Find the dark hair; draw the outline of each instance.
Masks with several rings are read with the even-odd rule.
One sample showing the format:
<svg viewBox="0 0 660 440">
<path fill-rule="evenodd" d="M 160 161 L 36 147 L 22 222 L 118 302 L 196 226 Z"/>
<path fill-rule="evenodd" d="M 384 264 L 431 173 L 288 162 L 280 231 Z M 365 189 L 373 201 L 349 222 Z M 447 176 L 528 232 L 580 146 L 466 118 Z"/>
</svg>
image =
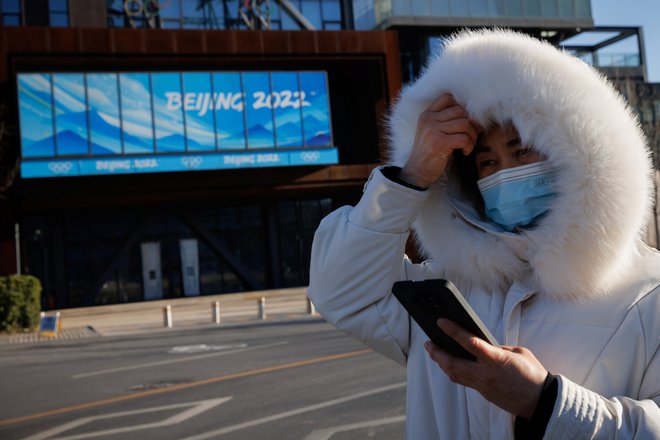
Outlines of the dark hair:
<svg viewBox="0 0 660 440">
<path fill-rule="evenodd" d="M 449 169 L 449 178 L 460 183 L 461 191 L 462 195 L 467 197 L 474 202 L 475 206 L 480 213 L 484 216 L 484 202 L 477 184 L 478 178 L 477 170 L 475 160 L 475 152 L 473 151 L 470 155 L 466 156 L 459 150 L 453 151 L 453 158 L 451 166 Z"/>
</svg>

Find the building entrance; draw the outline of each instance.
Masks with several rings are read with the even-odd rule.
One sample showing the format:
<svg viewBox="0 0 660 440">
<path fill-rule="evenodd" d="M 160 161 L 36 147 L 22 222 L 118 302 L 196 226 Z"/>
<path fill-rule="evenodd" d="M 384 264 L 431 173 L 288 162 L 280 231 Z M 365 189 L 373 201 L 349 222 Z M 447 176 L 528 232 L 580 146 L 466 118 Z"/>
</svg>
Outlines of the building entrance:
<svg viewBox="0 0 660 440">
<path fill-rule="evenodd" d="M 145 300 L 153 300 L 162 299 L 162 272 L 160 246 L 160 242 L 142 242 L 140 248 L 141 248 L 142 272 L 143 276 L 142 279 Z"/>
<path fill-rule="evenodd" d="M 181 239 L 179 243 L 180 254 L 183 285 L 183 292 L 185 296 L 200 296 L 199 275 L 199 265 L 198 240 L 194 239 Z"/>
<path fill-rule="evenodd" d="M 115 212 L 84 213 L 80 212 L 59 212 L 49 215 L 27 217 L 22 223 L 26 265 L 26 272 L 38 276 L 43 286 L 44 308 L 59 308 L 131 302 L 278 288 L 304 286 L 308 283 L 311 246 L 313 235 L 321 219 L 333 209 L 332 198 L 254 202 L 250 204 L 191 207 L 155 212 L 119 210 Z"/>
<path fill-rule="evenodd" d="M 173 269 L 168 272 L 167 286 L 171 292 L 163 292 L 163 269 L 161 247 L 161 242 L 142 242 L 140 245 L 142 269 L 143 296 L 145 300 L 157 300 L 166 297 L 175 296 L 182 291 L 184 296 L 200 296 L 199 275 L 199 264 L 198 239 L 183 239 L 170 242 L 166 248 L 178 245 L 179 250 L 178 257 L 172 262 L 168 261 L 168 266 Z M 178 268 L 176 263 L 179 262 Z"/>
</svg>

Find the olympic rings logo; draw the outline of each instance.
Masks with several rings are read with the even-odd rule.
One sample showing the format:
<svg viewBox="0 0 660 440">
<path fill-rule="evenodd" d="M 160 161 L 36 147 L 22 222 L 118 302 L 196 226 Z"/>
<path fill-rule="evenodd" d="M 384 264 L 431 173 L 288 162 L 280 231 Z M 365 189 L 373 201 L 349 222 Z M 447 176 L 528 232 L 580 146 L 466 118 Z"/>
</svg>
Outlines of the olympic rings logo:
<svg viewBox="0 0 660 440">
<path fill-rule="evenodd" d="M 181 158 L 181 163 L 188 168 L 196 168 L 200 167 L 203 162 L 203 158 L 200 156 L 185 156 Z"/>
<path fill-rule="evenodd" d="M 166 0 L 162 1 L 158 0 L 124 0 L 124 10 L 127 16 L 131 17 L 135 16 L 139 16 L 143 14 L 147 18 L 159 15 L 161 9 L 167 8 L 170 4 L 172 0 Z"/>
<path fill-rule="evenodd" d="M 320 158 L 320 152 L 316 151 L 309 151 L 307 152 L 301 152 L 300 155 L 301 159 L 305 162 L 317 162 Z"/>
<path fill-rule="evenodd" d="M 73 167 L 73 163 L 71 162 L 53 162 L 48 164 L 48 166 L 49 170 L 55 174 L 66 174 L 70 172 Z"/>
</svg>

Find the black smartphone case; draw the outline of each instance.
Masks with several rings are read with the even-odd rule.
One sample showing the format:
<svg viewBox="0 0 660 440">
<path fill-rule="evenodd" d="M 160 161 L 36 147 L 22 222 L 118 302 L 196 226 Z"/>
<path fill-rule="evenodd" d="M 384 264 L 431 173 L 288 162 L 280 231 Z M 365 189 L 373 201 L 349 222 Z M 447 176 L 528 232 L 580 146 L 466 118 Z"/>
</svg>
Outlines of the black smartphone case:
<svg viewBox="0 0 660 440">
<path fill-rule="evenodd" d="M 458 324 L 471 333 L 495 346 L 500 346 L 496 340 L 458 290 L 451 282 L 443 279 L 435 279 L 422 281 L 402 281 L 394 283 L 392 290 L 394 295 L 435 345 L 454 355 L 471 360 L 477 360 L 453 339 L 446 335 L 437 325 L 438 318 L 446 318 Z"/>
</svg>

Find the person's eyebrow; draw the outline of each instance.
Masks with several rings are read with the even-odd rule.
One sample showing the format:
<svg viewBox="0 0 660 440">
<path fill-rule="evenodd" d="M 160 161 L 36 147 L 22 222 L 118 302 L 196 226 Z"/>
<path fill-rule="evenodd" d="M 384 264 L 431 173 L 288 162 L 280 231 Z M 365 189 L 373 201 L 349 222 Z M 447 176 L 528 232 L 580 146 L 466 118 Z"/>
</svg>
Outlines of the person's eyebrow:
<svg viewBox="0 0 660 440">
<path fill-rule="evenodd" d="M 507 142 L 507 146 L 511 147 L 512 146 L 516 146 L 522 143 L 520 137 L 515 137 Z"/>
<path fill-rule="evenodd" d="M 475 151 L 474 149 L 475 154 L 484 153 L 488 153 L 492 152 L 492 151 L 491 147 L 484 145 L 480 145 L 482 146 L 475 146 Z"/>
</svg>

